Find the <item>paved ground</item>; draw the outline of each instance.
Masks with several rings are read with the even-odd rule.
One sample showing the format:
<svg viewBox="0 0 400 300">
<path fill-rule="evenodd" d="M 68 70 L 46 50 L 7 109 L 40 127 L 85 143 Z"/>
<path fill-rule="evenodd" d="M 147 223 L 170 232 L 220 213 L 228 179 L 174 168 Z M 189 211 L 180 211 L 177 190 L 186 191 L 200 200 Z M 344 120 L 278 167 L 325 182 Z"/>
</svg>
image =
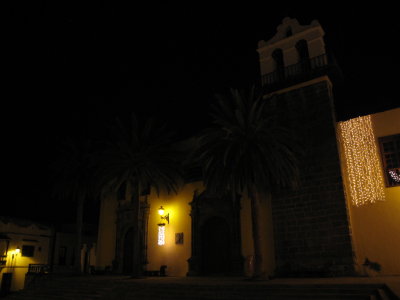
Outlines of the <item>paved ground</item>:
<svg viewBox="0 0 400 300">
<path fill-rule="evenodd" d="M 253 300 L 278 299 L 341 299 L 357 300 L 362 299 L 400 299 L 400 276 L 380 277 L 351 277 L 329 278 L 276 279 L 265 281 L 250 281 L 243 277 L 151 277 L 136 279 L 126 276 L 99 275 L 101 276 L 58 276 L 46 278 L 42 284 L 35 286 L 28 290 L 11 294 L 5 299 L 16 300 L 97 300 L 105 299 L 110 300 L 138 299 L 145 300 L 176 300 L 181 299 L 238 300 L 249 299 Z M 371 293 L 377 289 L 374 285 L 381 285 L 386 284 L 398 297 L 380 297 L 370 298 Z"/>
<path fill-rule="evenodd" d="M 373 284 L 384 284 L 388 285 L 391 290 L 400 298 L 400 275 L 398 276 L 390 276 L 368 277 L 348 277 L 326 278 L 309 278 L 297 279 L 299 278 L 291 279 L 279 279 L 271 280 L 265 284 L 368 284 L 366 283 Z"/>
<path fill-rule="evenodd" d="M 254 284 L 270 285 L 279 284 L 295 285 L 314 284 L 385 284 L 400 298 L 400 275 L 398 276 L 356 277 L 317 278 L 286 278 L 255 282 Z M 241 285 L 248 284 L 248 281 L 241 277 L 166 277 L 148 277 L 145 279 L 131 279 L 126 276 L 126 281 L 134 281 L 152 284 L 169 284 L 208 285 Z"/>
</svg>

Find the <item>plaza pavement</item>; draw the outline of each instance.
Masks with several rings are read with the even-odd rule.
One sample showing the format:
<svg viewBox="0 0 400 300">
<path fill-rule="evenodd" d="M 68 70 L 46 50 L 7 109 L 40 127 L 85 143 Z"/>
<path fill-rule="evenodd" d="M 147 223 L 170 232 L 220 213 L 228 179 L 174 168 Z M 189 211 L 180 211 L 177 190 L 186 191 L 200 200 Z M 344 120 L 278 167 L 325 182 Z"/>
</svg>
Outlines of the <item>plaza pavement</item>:
<svg viewBox="0 0 400 300">
<path fill-rule="evenodd" d="M 4 300 L 99 300 L 104 299 L 113 300 L 138 299 L 136 300 L 187 299 L 242 300 L 247 299 L 252 300 L 295 299 L 381 299 L 385 300 L 400 299 L 400 276 L 374 277 L 348 277 L 326 278 L 285 278 L 262 281 L 250 281 L 243 277 L 150 277 L 135 279 L 128 276 L 94 275 L 87 276 L 58 276 L 50 277 L 31 289 L 11 294 Z M 385 283 L 390 289 L 389 293 L 382 293 L 381 287 Z M 381 291 L 379 296 L 377 292 L 378 287 Z"/>
</svg>

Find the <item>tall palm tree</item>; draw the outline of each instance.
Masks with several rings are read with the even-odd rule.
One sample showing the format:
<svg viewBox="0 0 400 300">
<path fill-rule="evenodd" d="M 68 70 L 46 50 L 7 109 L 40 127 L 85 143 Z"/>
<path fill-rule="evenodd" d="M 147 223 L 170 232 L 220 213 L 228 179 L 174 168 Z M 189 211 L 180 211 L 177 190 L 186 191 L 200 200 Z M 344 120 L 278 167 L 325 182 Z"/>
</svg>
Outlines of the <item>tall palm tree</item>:
<svg viewBox="0 0 400 300">
<path fill-rule="evenodd" d="M 173 145 L 173 134 L 167 130 L 166 126 L 157 124 L 154 119 L 148 119 L 140 125 L 134 113 L 130 120 L 130 126 L 125 126 L 118 118 L 116 124 L 114 138 L 110 140 L 101 156 L 101 161 L 98 175 L 102 188 L 107 187 L 108 191 L 116 192 L 123 183 L 128 189 L 132 191 L 132 200 L 134 208 L 134 218 L 133 222 L 139 229 L 140 201 L 139 197 L 143 191 L 149 188 L 154 188 L 158 194 L 163 190 L 170 192 L 177 192 L 181 183 L 182 173 L 180 166 L 180 152 Z M 139 236 L 139 230 L 134 230 L 133 269 L 133 277 L 141 276 L 141 264 L 139 250 L 140 241 Z"/>
<path fill-rule="evenodd" d="M 289 131 L 281 126 L 272 112 L 267 110 L 266 101 L 253 87 L 247 91 L 230 90 L 228 97 L 219 95 L 216 102 L 212 107 L 211 115 L 215 126 L 207 129 L 200 135 L 196 152 L 195 152 L 203 167 L 203 178 L 207 190 L 214 193 L 232 193 L 247 194 L 251 202 L 252 232 L 254 251 L 254 278 L 260 278 L 264 275 L 262 267 L 263 256 L 262 255 L 259 218 L 259 207 L 261 198 L 270 195 L 278 187 L 286 187 L 291 186 L 296 182 L 297 162 L 295 147 Z"/>
<path fill-rule="evenodd" d="M 74 256 L 74 268 L 76 272 L 81 273 L 81 250 L 82 238 L 84 205 L 87 200 L 96 198 L 98 194 L 95 189 L 94 174 L 95 173 L 93 157 L 93 143 L 89 140 L 74 140 L 70 139 L 65 141 L 61 144 L 60 150 L 55 160 L 51 163 L 50 167 L 52 176 L 52 194 L 54 198 L 66 203 L 71 202 L 76 202 L 76 244 Z"/>
</svg>

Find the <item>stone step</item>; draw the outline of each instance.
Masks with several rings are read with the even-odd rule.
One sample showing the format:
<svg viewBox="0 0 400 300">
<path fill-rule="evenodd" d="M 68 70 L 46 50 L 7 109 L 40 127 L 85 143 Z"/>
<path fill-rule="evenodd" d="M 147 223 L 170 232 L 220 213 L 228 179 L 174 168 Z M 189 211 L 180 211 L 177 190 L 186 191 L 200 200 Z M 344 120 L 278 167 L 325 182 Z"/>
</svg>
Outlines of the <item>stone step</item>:
<svg viewBox="0 0 400 300">
<path fill-rule="evenodd" d="M 387 289 L 386 285 L 380 284 L 301 284 L 296 285 L 263 283 L 245 282 L 228 283 L 224 282 L 219 285 L 217 280 L 209 283 L 192 281 L 191 282 L 173 283 L 168 281 L 138 280 L 132 280 L 95 277 L 71 277 L 67 278 L 49 278 L 49 280 L 29 289 L 7 296 L 4 300 L 96 300 L 107 299 L 112 300 L 139 299 L 172 299 L 176 300 L 185 299 L 195 300 L 201 299 L 211 300 L 216 299 L 240 300 L 245 299 L 253 300 L 298 299 L 310 299 L 315 300 L 319 299 L 366 300 L 390 300 L 399 299 Z"/>
</svg>

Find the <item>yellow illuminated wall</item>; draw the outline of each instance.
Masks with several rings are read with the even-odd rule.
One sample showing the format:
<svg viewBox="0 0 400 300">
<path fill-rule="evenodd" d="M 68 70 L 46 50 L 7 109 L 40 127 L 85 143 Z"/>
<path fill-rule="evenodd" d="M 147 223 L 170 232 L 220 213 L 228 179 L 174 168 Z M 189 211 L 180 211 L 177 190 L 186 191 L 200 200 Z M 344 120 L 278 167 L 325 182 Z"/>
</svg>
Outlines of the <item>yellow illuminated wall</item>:
<svg viewBox="0 0 400 300">
<path fill-rule="evenodd" d="M 162 195 L 158 198 L 154 193 L 149 199 L 150 206 L 148 241 L 148 270 L 159 270 L 161 265 L 167 265 L 167 272 L 168 276 L 186 276 L 188 269 L 188 264 L 187 260 L 191 257 L 191 226 L 190 207 L 189 202 L 192 201 L 194 191 L 198 190 L 200 194 L 204 188 L 202 182 L 198 182 L 185 185 L 178 195 Z M 260 204 L 260 216 L 263 257 L 263 267 L 267 275 L 273 275 L 275 267 L 271 205 L 270 199 L 261 199 Z M 242 253 L 244 260 L 244 267 L 245 275 L 251 276 L 251 266 L 249 266 L 250 261 L 253 254 L 253 242 L 252 237 L 250 201 L 247 197 L 243 197 L 241 203 L 241 225 Z M 158 224 L 161 222 L 166 223 L 165 228 L 165 245 L 158 246 Z M 169 213 L 170 219 L 170 225 L 161 219 L 157 211 L 160 206 L 163 206 L 165 210 L 164 215 Z M 184 244 L 178 244 L 175 243 L 175 233 L 184 233 Z"/>
<path fill-rule="evenodd" d="M 163 193 L 158 197 L 155 192 L 149 196 L 148 200 L 150 204 L 150 208 L 148 224 L 148 270 L 159 270 L 162 265 L 167 265 L 166 271 L 168 276 L 186 276 L 188 269 L 188 264 L 187 260 L 191 257 L 191 218 L 190 214 L 191 208 L 189 204 L 193 200 L 193 195 L 195 190 L 202 192 L 204 188 L 201 182 L 197 182 L 187 184 L 180 190 L 178 194 L 169 194 Z M 158 233 L 159 231 L 158 224 L 165 223 L 165 245 L 158 245 Z M 158 213 L 158 209 L 162 205 L 165 211 L 164 215 L 169 214 L 169 225 Z M 183 244 L 176 244 L 175 238 L 177 233 L 183 233 Z"/>
<path fill-rule="evenodd" d="M 381 271 L 376 275 L 400 275 L 400 261 L 399 257 L 400 249 L 400 187 L 392 187 L 388 188 L 382 185 L 385 201 L 381 201 L 373 202 L 368 199 L 361 205 L 353 200 L 351 194 L 349 194 L 351 178 L 344 156 L 345 149 L 342 139 L 340 146 L 343 175 L 347 193 L 346 197 L 348 202 L 354 247 L 357 261 L 357 268 L 360 274 L 366 275 L 366 269 L 362 265 L 367 257 L 369 261 L 378 263 L 381 267 Z M 370 115 L 371 128 L 372 128 L 374 149 L 379 154 L 378 138 L 400 133 L 400 108 Z M 379 171 L 382 175 L 382 168 L 380 164 L 379 169 L 374 169 L 376 175 Z"/>
<path fill-rule="evenodd" d="M 10 239 L 5 268 L 2 268 L 0 272 L 0 282 L 2 279 L 3 273 L 12 273 L 12 279 L 11 290 L 14 291 L 24 289 L 25 275 L 27 273 L 29 264 L 49 264 L 49 257 L 50 241 L 52 232 L 50 228 L 45 226 L 39 225 L 35 223 L 24 221 L 20 221 L 2 220 L 0 217 L 0 232 L 10 238 Z M 23 256 L 22 250 L 24 246 L 30 246 L 34 249 L 32 257 Z M 18 254 L 16 250 L 18 248 L 21 250 Z"/>
<path fill-rule="evenodd" d="M 148 261 L 147 270 L 160 270 L 161 265 L 167 265 L 166 271 L 168 276 L 185 276 L 188 271 L 188 260 L 191 255 L 191 219 L 190 214 L 191 208 L 189 204 L 193 199 L 193 195 L 195 190 L 201 193 L 203 190 L 202 182 L 188 183 L 176 194 L 173 193 L 169 194 L 162 192 L 158 195 L 153 190 L 147 199 L 149 206 L 148 231 L 147 238 L 147 257 Z M 101 270 L 107 267 L 111 267 L 116 254 L 115 251 L 116 246 L 117 226 L 116 227 L 117 218 L 118 200 L 114 197 L 107 197 L 102 200 L 100 212 L 96 259 L 96 268 Z M 164 245 L 159 245 L 159 223 L 166 223 L 163 229 L 164 237 Z M 164 215 L 169 214 L 169 223 L 160 217 L 158 210 L 160 206 L 163 206 L 165 211 Z M 175 238 L 176 233 L 183 233 L 183 244 L 175 244 Z"/>
<path fill-rule="evenodd" d="M 147 244 L 148 271 L 159 270 L 162 265 L 167 265 L 166 272 L 168 276 L 186 276 L 188 271 L 188 260 L 192 254 L 191 244 L 192 234 L 191 206 L 189 204 L 193 199 L 194 193 L 197 189 L 198 194 L 204 191 L 203 183 L 201 181 L 185 184 L 177 194 L 162 193 L 158 195 L 153 191 L 148 197 L 149 210 Z M 115 257 L 117 199 L 110 197 L 102 201 L 100 214 L 99 229 L 97 247 L 96 268 L 101 269 L 111 265 Z M 260 206 L 260 221 L 262 229 L 264 261 L 264 269 L 268 275 L 273 275 L 274 268 L 273 233 L 270 200 L 262 199 Z M 244 269 L 250 277 L 248 261 L 253 254 L 253 247 L 251 221 L 250 201 L 244 196 L 241 205 L 241 222 L 242 254 L 245 259 L 244 264 Z M 159 223 L 163 223 L 164 245 L 159 245 Z M 162 205 L 164 209 L 164 215 L 169 214 L 169 223 L 159 215 L 158 210 Z M 176 243 L 176 234 L 183 235 L 183 243 Z"/>
</svg>

